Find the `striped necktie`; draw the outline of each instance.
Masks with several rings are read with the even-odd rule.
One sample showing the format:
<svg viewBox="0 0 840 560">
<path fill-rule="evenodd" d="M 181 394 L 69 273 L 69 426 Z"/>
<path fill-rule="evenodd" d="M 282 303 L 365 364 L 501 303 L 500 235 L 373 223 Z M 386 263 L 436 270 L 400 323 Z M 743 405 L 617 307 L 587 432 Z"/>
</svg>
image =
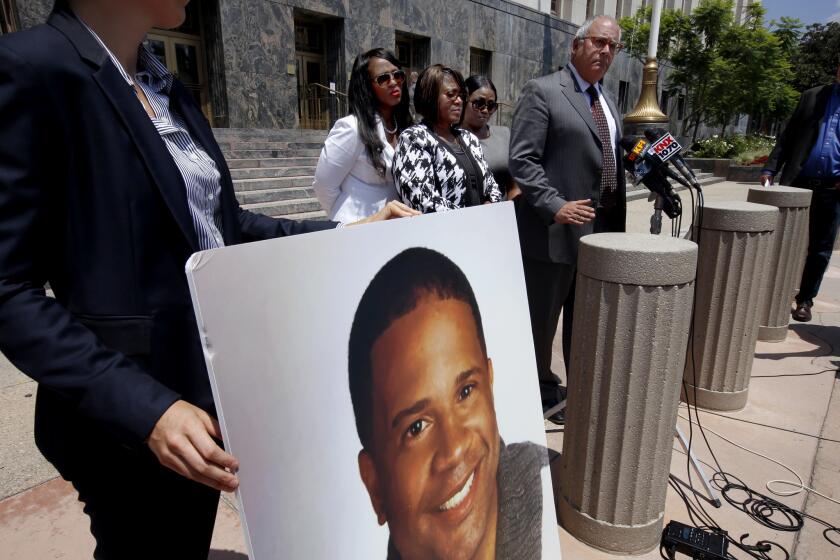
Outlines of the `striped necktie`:
<svg viewBox="0 0 840 560">
<path fill-rule="evenodd" d="M 607 120 L 600 102 L 598 92 L 593 84 L 587 90 L 591 100 L 590 107 L 598 132 L 602 147 L 602 171 L 599 188 L 600 198 L 599 207 L 610 208 L 616 206 L 617 172 L 613 144 Z"/>
</svg>

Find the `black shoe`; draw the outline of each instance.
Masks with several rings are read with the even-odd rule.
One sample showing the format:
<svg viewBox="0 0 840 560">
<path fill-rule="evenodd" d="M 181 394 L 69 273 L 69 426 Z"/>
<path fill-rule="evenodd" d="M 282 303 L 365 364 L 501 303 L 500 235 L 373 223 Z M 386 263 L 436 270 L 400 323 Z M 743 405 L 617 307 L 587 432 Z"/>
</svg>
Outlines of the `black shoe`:
<svg viewBox="0 0 840 560">
<path fill-rule="evenodd" d="M 566 387 L 558 384 L 555 389 L 554 396 L 553 398 L 544 398 L 542 404 L 544 413 L 562 403 L 565 404 L 566 398 Z M 560 425 L 565 425 L 565 407 L 545 418 L 554 423 Z"/>
<path fill-rule="evenodd" d="M 565 408 L 561 410 L 546 418 L 546 419 L 555 424 L 560 425 L 565 425 Z"/>
<path fill-rule="evenodd" d="M 814 302 L 806 301 L 804 302 L 797 302 L 796 308 L 792 311 L 791 315 L 794 320 L 801 322 L 810 322 L 812 318 L 812 314 L 811 309 Z"/>
</svg>

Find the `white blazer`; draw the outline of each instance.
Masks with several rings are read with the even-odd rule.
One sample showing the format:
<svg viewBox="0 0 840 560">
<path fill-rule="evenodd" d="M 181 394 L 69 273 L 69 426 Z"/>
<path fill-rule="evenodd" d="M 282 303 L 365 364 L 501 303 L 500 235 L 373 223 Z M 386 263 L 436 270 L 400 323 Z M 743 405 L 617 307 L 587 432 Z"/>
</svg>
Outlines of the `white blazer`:
<svg viewBox="0 0 840 560">
<path fill-rule="evenodd" d="M 328 134 L 317 165 L 313 185 L 316 196 L 331 220 L 347 223 L 365 218 L 382 209 L 388 201 L 396 199 L 397 195 L 392 172 L 394 149 L 387 141 L 381 119 L 377 118 L 376 130 L 384 146 L 382 155 L 385 166 L 385 177 L 380 176 L 371 163 L 359 134 L 356 116 L 350 115 L 337 121 Z"/>
</svg>

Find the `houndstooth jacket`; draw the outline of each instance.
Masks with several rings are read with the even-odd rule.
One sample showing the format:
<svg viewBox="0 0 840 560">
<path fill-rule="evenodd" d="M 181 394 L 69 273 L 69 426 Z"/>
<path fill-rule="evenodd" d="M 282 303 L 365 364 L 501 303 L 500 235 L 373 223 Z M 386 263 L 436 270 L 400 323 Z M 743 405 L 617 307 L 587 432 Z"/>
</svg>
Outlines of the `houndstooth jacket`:
<svg viewBox="0 0 840 560">
<path fill-rule="evenodd" d="M 409 206 L 424 213 L 443 211 L 465 207 L 465 173 L 452 153 L 446 149 L 425 124 L 417 124 L 408 128 L 401 133 L 393 161 L 393 174 L 400 199 Z M 461 134 L 462 142 L 467 148 L 479 166 L 482 176 L 480 177 L 483 201 L 497 202 L 503 199 L 500 190 L 487 166 L 479 141 L 475 135 L 464 129 L 455 129 Z"/>
</svg>

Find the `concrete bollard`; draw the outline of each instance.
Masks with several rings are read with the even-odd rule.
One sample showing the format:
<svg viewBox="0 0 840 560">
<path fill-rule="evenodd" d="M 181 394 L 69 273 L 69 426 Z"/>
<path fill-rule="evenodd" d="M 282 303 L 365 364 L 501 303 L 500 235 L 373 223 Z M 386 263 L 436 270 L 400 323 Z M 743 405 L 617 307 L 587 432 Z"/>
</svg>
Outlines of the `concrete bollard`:
<svg viewBox="0 0 840 560">
<path fill-rule="evenodd" d="M 749 189 L 747 201 L 774 206 L 780 210 L 774 236 L 774 243 L 768 264 L 768 283 L 764 298 L 760 305 L 758 340 L 776 342 L 785 340 L 787 334 L 790 317 L 791 299 L 801 279 L 802 267 L 808 241 L 808 220 L 812 191 L 805 189 L 782 186 L 768 187 L 753 187 Z"/>
<path fill-rule="evenodd" d="M 765 290 L 767 275 L 767 263 L 770 259 L 774 240 L 773 235 L 779 212 L 775 207 L 748 202 L 729 201 L 720 203 L 710 203 L 705 206 L 700 227 L 697 284 L 693 341 L 684 372 L 685 388 L 682 399 L 703 408 L 718 410 L 738 410 L 746 404 L 759 321 L 760 302 Z"/>
<path fill-rule="evenodd" d="M 697 244 L 686 240 L 642 234 L 606 233 L 584 236 L 580 242 L 572 348 L 564 436 L 557 497 L 560 522 L 573 536 L 599 549 L 624 554 L 644 553 L 656 547 L 660 541 L 678 404 L 692 305 L 697 258 Z"/>
</svg>

